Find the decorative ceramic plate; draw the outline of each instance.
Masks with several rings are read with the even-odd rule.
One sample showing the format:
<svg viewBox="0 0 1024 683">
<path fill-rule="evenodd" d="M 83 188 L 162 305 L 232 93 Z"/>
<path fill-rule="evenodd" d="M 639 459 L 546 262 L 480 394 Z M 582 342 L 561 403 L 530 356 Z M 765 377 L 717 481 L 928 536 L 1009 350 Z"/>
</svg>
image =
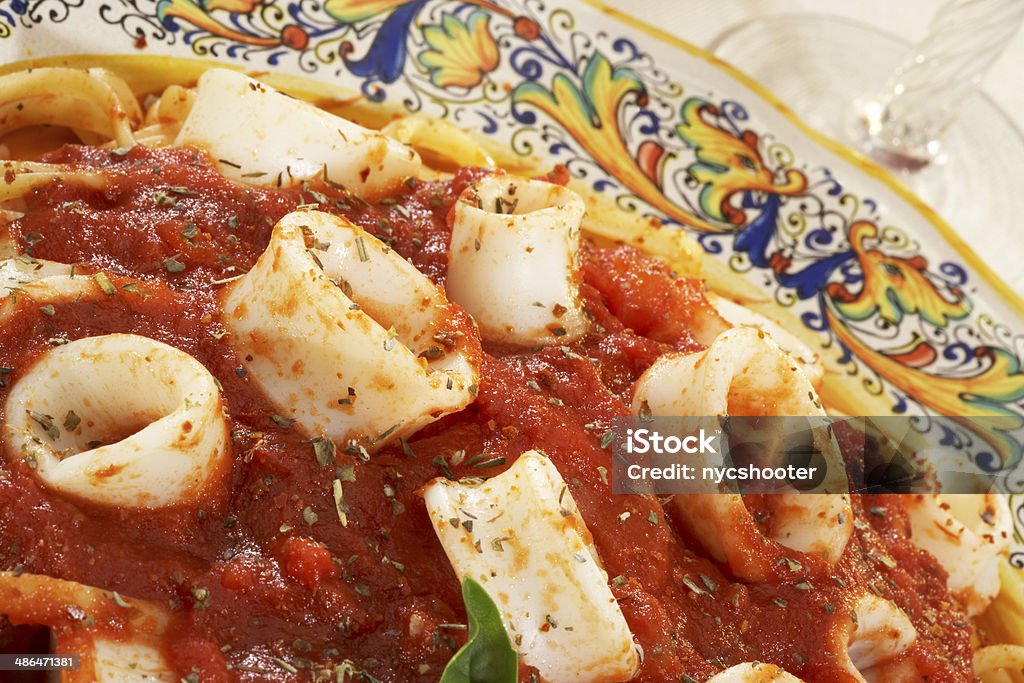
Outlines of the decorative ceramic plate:
<svg viewBox="0 0 1024 683">
<path fill-rule="evenodd" d="M 1009 491 L 1024 491 L 1020 430 L 1024 423 L 1024 303 L 999 281 L 941 219 L 878 168 L 806 127 L 758 85 L 701 50 L 600 7 L 575 0 L 550 5 L 536 0 L 117 0 L 0 0 L 0 52 L 6 62 L 65 54 L 138 52 L 216 59 L 253 71 L 278 70 L 311 77 L 356 90 L 371 101 L 446 119 L 502 143 L 519 155 L 543 154 L 625 209 L 648 213 L 694 234 L 710 256 L 708 279 L 748 305 L 774 317 L 818 347 L 830 374 L 822 397 L 834 410 L 870 415 L 904 414 L 939 421 L 983 469 L 1004 474 Z M 1024 567 L 1024 493 L 1011 495 L 1016 527 L 1013 564 Z M 962 418 L 1003 417 L 1000 429 L 976 435 Z"/>
</svg>

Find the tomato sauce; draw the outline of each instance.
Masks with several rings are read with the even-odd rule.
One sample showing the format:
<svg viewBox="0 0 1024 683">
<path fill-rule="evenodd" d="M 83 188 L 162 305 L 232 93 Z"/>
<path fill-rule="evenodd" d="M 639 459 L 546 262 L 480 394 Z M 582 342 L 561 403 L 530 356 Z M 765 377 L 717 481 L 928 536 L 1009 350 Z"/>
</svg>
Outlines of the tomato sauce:
<svg viewBox="0 0 1024 683">
<path fill-rule="evenodd" d="M 367 681 L 436 681 L 466 633 L 449 625 L 466 623 L 457 582 L 416 490 L 436 476 L 494 476 L 508 465 L 476 469 L 472 455 L 504 456 L 509 465 L 523 450 L 542 449 L 556 462 L 589 527 L 623 612 L 645 655 L 637 681 L 703 680 L 729 665 L 745 661 L 773 662 L 808 681 L 847 681 L 836 636 L 850 621 L 853 596 L 868 589 L 892 599 L 908 613 L 920 636 L 906 656 L 933 682 L 970 680 L 970 626 L 944 587 L 944 574 L 931 557 L 911 544 L 906 516 L 895 500 L 854 496 L 856 532 L 839 564 L 829 569 L 820 558 L 790 552 L 792 562 L 776 562 L 769 582 L 753 585 L 736 580 L 666 515 L 658 498 L 610 494 L 611 455 L 600 439 L 614 417 L 628 413 L 629 387 L 664 352 L 701 350 L 694 320 L 708 306 L 698 281 L 675 278 L 663 265 L 629 248 L 583 250 L 583 300 L 593 322 L 590 334 L 571 346 L 518 351 L 485 344 L 477 401 L 365 461 L 338 449 L 335 465 L 320 466 L 308 438 L 272 419 L 278 410 L 242 372 L 218 317 L 217 282 L 247 271 L 266 246 L 274 223 L 301 204 L 343 214 L 386 242 L 439 285 L 445 282 L 449 208 L 465 186 L 485 172 L 463 169 L 450 181 L 408 182 L 400 192 L 372 205 L 323 184 L 291 189 L 244 189 L 223 179 L 198 151 L 133 149 L 128 154 L 68 145 L 47 160 L 107 171 L 111 182 L 99 191 L 57 181 L 28 195 L 25 215 L 10 226 L 21 248 L 38 258 L 76 264 L 82 273 L 105 269 L 119 291 L 105 300 L 58 303 L 51 316 L 28 306 L 0 331 L 0 399 L 41 354 L 61 341 L 114 332 L 133 332 L 173 345 L 199 359 L 222 384 L 234 432 L 231 496 L 205 505 L 162 511 L 111 512 L 65 498 L 41 486 L 25 462 L 0 463 L 0 568 L 65 578 L 163 604 L 174 613 L 166 654 L 181 676 L 204 681 L 308 680 L 317 668 L 346 662 Z M 348 526 L 338 523 L 331 482 L 344 471 Z M 0 645 L 31 636 L 10 626 L 0 629 Z M 535 671 L 523 666 L 521 680 L 536 680 Z"/>
</svg>

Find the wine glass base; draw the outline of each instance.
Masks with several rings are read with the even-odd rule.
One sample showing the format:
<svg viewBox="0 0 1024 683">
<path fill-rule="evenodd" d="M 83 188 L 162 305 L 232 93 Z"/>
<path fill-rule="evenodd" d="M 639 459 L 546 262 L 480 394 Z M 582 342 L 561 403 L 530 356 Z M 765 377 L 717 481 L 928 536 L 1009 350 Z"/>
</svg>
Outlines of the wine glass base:
<svg viewBox="0 0 1024 683">
<path fill-rule="evenodd" d="M 812 127 L 874 158 L 944 218 L 990 267 L 1018 292 L 1024 288 L 1024 135 L 991 99 L 979 93 L 964 101 L 958 119 L 951 125 L 930 162 L 869 145 L 863 110 L 903 60 L 912 46 L 901 38 L 866 25 L 839 18 L 808 14 L 792 14 L 753 20 L 727 30 L 709 45 L 710 50 L 763 85 Z"/>
</svg>

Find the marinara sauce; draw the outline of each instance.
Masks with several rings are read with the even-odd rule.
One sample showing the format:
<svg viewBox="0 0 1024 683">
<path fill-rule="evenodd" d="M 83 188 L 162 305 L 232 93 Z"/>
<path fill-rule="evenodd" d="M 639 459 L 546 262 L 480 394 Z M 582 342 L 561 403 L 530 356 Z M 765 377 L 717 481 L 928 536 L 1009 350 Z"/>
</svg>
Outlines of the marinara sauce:
<svg viewBox="0 0 1024 683">
<path fill-rule="evenodd" d="M 584 243 L 582 296 L 592 322 L 590 334 L 572 345 L 517 350 L 482 344 L 480 392 L 474 404 L 365 459 L 338 449 L 335 464 L 319 464 L 309 438 L 275 417 L 279 411 L 240 368 L 219 318 L 217 282 L 245 272 L 263 251 L 278 218 L 302 205 L 342 214 L 390 245 L 440 286 L 445 282 L 450 208 L 464 187 L 486 172 L 465 168 L 448 181 L 408 182 L 394 194 L 372 204 L 323 183 L 288 189 L 241 188 L 220 176 L 202 153 L 187 149 L 113 151 L 66 145 L 46 160 L 100 170 L 111 179 L 102 191 L 56 181 L 29 194 L 24 215 L 9 226 L 20 248 L 34 257 L 75 264 L 82 274 L 105 270 L 118 291 L 102 300 L 58 302 L 50 312 L 27 306 L 0 331 L 0 399 L 43 352 L 67 340 L 116 332 L 138 333 L 172 345 L 200 360 L 223 386 L 234 442 L 230 495 L 209 504 L 157 511 L 112 511 L 62 497 L 42 486 L 24 461 L 0 460 L 0 569 L 59 577 L 163 604 L 173 613 L 165 655 L 188 681 L 309 680 L 317 670 L 343 664 L 357 681 L 435 681 L 466 636 L 459 586 L 416 491 L 434 477 L 495 476 L 530 448 L 546 451 L 561 472 L 591 532 L 623 614 L 645 655 L 636 681 L 698 681 L 742 661 L 772 662 L 809 681 L 852 681 L 838 660 L 854 597 L 867 589 L 895 601 L 909 616 L 920 635 L 906 657 L 933 682 L 971 680 L 971 626 L 945 589 L 945 576 L 932 557 L 911 545 L 906 515 L 897 501 L 853 496 L 855 534 L 836 567 L 794 551 L 773 560 L 770 581 L 751 585 L 734 579 L 665 515 L 658 498 L 610 494 L 611 458 L 601 439 L 614 416 L 628 414 L 629 390 L 639 374 L 665 352 L 701 350 L 694 320 L 712 315 L 699 281 L 677 278 L 658 262 L 630 248 L 598 249 Z M 0 647 L 20 647 L 32 634 L 8 624 L 0 628 Z M 343 478 L 348 526 L 338 523 L 331 481 Z M 454 322 L 468 338 L 479 338 L 467 315 Z M 480 453 L 505 464 L 480 468 Z M 536 672 L 523 665 L 520 680 L 536 680 Z"/>
</svg>

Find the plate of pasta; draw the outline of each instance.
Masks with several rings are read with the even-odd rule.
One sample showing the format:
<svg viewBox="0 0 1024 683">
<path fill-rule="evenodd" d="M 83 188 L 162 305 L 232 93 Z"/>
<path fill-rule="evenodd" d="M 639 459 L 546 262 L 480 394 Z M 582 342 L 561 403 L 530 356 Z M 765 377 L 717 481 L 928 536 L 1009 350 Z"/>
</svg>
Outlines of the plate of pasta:
<svg viewBox="0 0 1024 683">
<path fill-rule="evenodd" d="M 1024 306 L 929 209 L 869 163 L 805 127 L 758 85 L 704 53 L 592 4 L 429 0 L 75 2 L 45 0 L 0 4 L 0 164 L 0 664 L 51 662 L 60 681 L 324 681 L 794 683 L 1024 681 L 1022 458 Z M 1005 493 L 613 494 L 615 420 L 682 416 L 755 417 L 898 416 L 939 426 Z M 865 459 L 864 445 L 839 428 L 823 437 L 850 463 Z"/>
</svg>

